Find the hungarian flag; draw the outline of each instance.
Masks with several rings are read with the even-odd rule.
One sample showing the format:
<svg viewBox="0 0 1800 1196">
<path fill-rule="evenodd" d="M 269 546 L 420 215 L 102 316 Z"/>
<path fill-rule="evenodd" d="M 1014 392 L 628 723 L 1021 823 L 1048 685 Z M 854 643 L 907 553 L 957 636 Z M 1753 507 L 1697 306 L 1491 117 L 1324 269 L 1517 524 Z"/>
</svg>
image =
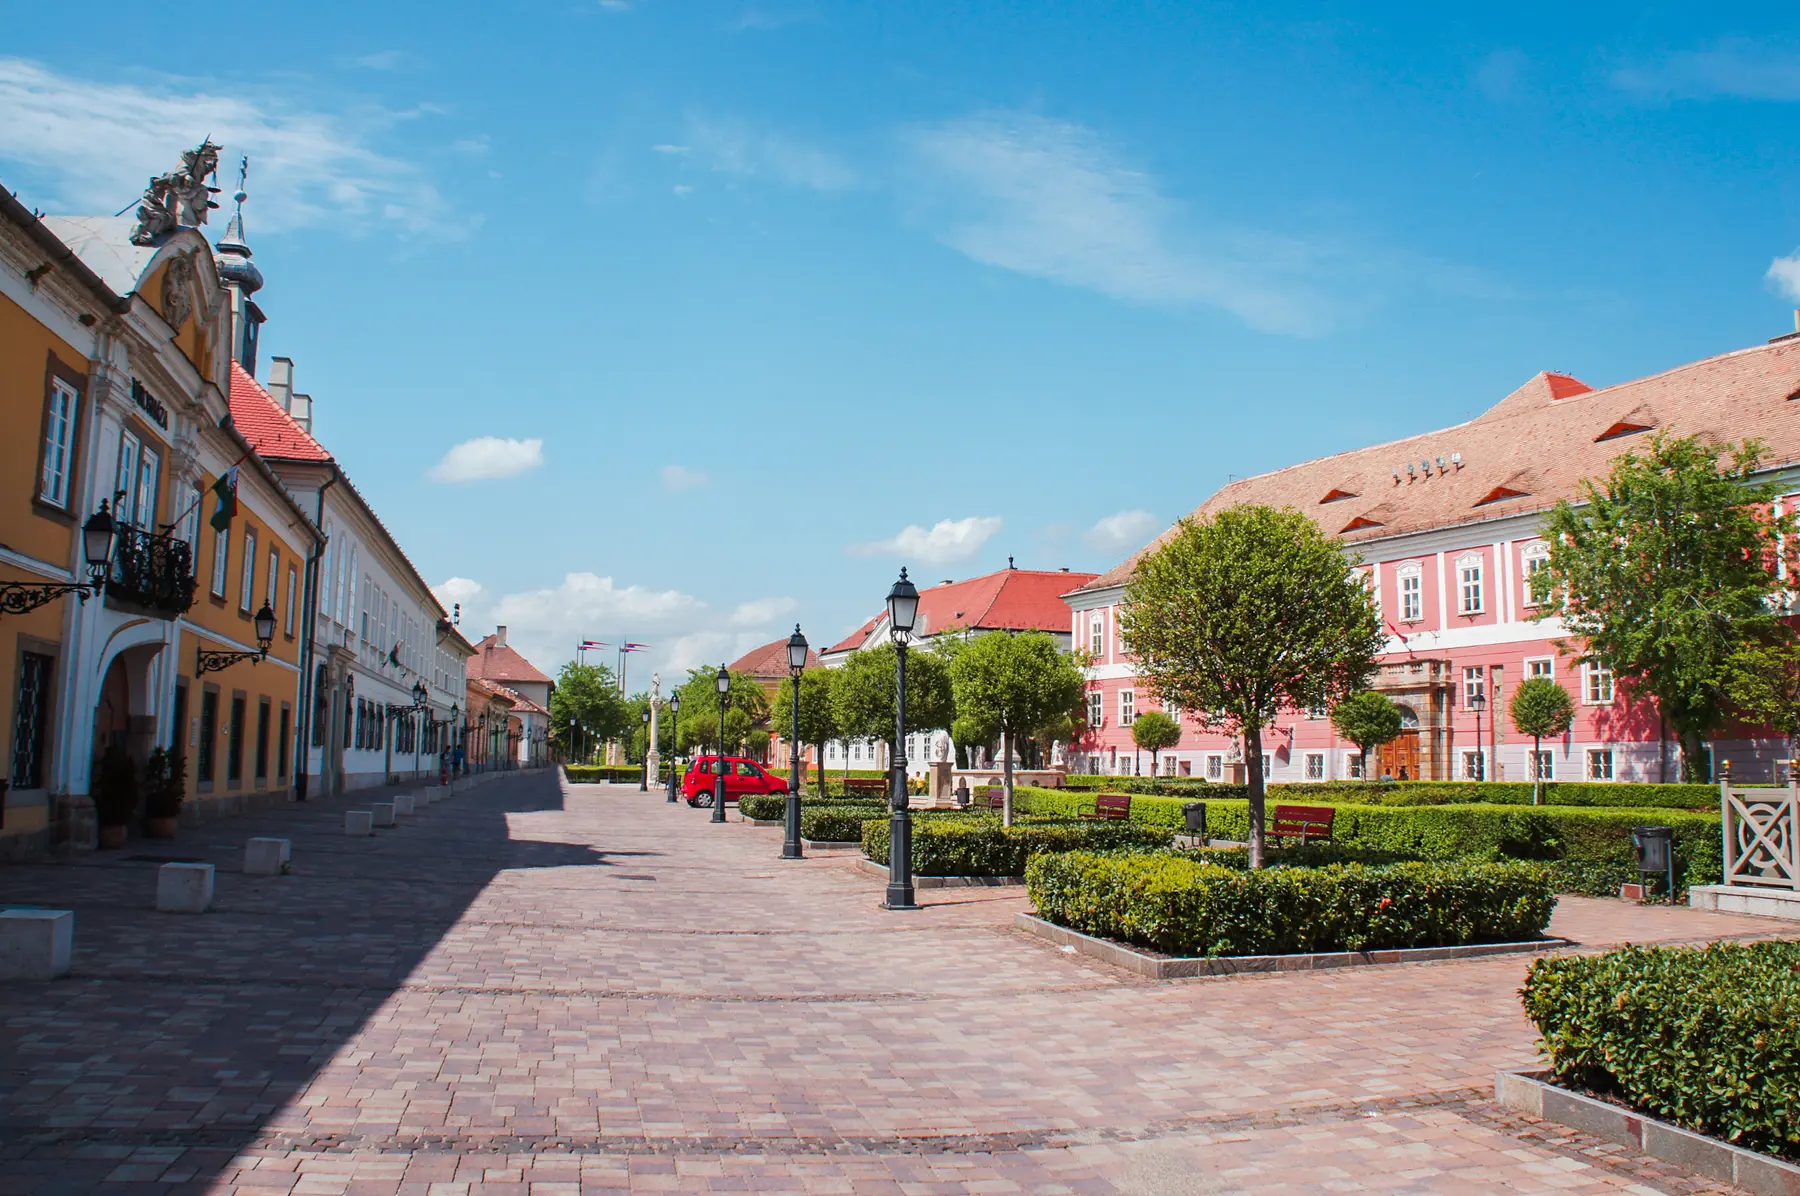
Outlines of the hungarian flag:
<svg viewBox="0 0 1800 1196">
<path fill-rule="evenodd" d="M 396 667 L 400 666 L 399 647 L 398 640 L 388 655 L 388 660 L 390 664 Z"/>
<path fill-rule="evenodd" d="M 213 485 L 212 490 L 217 500 L 217 504 L 210 520 L 211 528 L 222 534 L 228 531 L 237 509 L 237 498 L 236 493 L 239 471 L 239 467 L 234 465 L 221 475 Z"/>
</svg>

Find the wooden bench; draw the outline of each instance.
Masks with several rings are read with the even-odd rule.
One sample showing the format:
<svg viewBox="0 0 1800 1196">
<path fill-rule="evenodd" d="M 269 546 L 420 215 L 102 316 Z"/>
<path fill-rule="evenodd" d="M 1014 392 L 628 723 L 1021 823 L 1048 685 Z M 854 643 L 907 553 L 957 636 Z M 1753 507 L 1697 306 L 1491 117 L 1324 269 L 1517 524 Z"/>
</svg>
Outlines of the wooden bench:
<svg viewBox="0 0 1800 1196">
<path fill-rule="evenodd" d="M 1335 811 L 1333 806 L 1307 806 L 1275 805 L 1272 816 L 1266 827 L 1266 837 L 1277 840 L 1297 838 L 1302 845 L 1310 841 L 1331 841 Z"/>
<path fill-rule="evenodd" d="M 1103 820 L 1129 820 L 1130 796 L 1127 794 L 1111 794 L 1103 793 L 1097 795 L 1095 801 L 1095 809 L 1091 812 L 1082 813 L 1084 818 Z"/>
<path fill-rule="evenodd" d="M 848 778 L 843 781 L 845 797 L 858 796 L 870 797 L 884 801 L 889 799 L 889 780 L 882 778 Z"/>
<path fill-rule="evenodd" d="M 1004 809 L 1004 788 L 1000 786 L 977 787 L 973 792 L 971 806 L 999 810 Z"/>
</svg>

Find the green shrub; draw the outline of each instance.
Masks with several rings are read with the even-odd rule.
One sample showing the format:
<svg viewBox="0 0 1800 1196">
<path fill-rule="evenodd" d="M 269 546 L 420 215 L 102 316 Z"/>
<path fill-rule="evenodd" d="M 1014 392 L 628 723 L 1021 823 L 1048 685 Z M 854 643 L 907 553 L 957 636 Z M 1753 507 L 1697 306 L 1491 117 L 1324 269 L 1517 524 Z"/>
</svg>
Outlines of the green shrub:
<svg viewBox="0 0 1800 1196">
<path fill-rule="evenodd" d="M 1622 1099 L 1644 1113 L 1754 1149 L 1800 1160 L 1800 942 L 1759 942 L 1743 944 L 1717 943 L 1701 948 L 1626 948 L 1596 956 L 1547 958 L 1533 962 L 1522 993 L 1526 1014 L 1537 1026 L 1555 1075 L 1569 1085 Z"/>
<path fill-rule="evenodd" d="M 1528 782 L 1407 781 L 1397 782 L 1340 780 L 1302 783 L 1273 783 L 1267 789 L 1269 801 L 1296 804 L 1429 805 L 1478 803 L 1504 805 L 1532 805 L 1532 785 Z M 1702 810 L 1717 808 L 1719 790 L 1712 785 L 1567 782 L 1548 782 L 1544 786 L 1544 805 L 1595 807 L 1659 808 Z M 1247 786 L 1205 781 L 1199 778 L 1117 777 L 1076 774 L 1066 778 L 1067 789 L 1078 793 L 1121 792 L 1137 795 L 1208 800 L 1248 799 Z"/>
<path fill-rule="evenodd" d="M 1073 852 L 1036 856 L 1026 866 L 1027 892 L 1041 917 L 1074 930 L 1144 946 L 1175 956 L 1222 956 L 1371 950 L 1529 940 L 1542 934 L 1556 902 L 1547 870 L 1531 863 L 1403 863 L 1380 867 L 1335 864 L 1318 868 L 1286 867 L 1249 871 L 1171 854 Z"/>
<path fill-rule="evenodd" d="M 636 784 L 644 776 L 642 767 L 594 765 L 564 765 L 564 775 L 569 782 L 578 784 L 607 782 Z M 663 785 L 667 784 L 667 773 L 663 772 Z"/>
<path fill-rule="evenodd" d="M 1027 860 L 1041 853 L 1084 849 L 1101 850 L 1168 847 L 1171 835 L 1162 829 L 1126 822 L 1027 822 L 1004 828 L 998 819 L 986 814 L 926 814 L 913 820 L 912 863 L 916 875 L 941 876 L 1021 876 Z M 890 855 L 889 823 L 885 819 L 863 824 L 862 847 L 867 858 L 885 863 Z"/>
<path fill-rule="evenodd" d="M 889 815 L 886 805 L 860 805 L 839 802 L 825 805 L 803 806 L 800 815 L 801 836 L 809 840 L 840 842 L 858 842 L 864 838 L 864 825 L 867 821 L 884 819 Z"/>
<path fill-rule="evenodd" d="M 755 820 L 777 820 L 785 817 L 786 796 L 782 795 L 744 795 L 739 798 L 738 808 L 742 817 Z"/>
</svg>

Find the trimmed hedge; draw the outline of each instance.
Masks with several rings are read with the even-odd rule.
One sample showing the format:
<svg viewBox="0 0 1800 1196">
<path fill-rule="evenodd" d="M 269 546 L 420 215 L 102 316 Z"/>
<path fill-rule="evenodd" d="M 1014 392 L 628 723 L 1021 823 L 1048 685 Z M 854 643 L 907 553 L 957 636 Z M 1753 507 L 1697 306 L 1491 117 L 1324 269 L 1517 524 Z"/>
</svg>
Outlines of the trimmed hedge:
<svg viewBox="0 0 1800 1196">
<path fill-rule="evenodd" d="M 1646 1114 L 1753 1149 L 1800 1161 L 1800 942 L 1761 942 L 1744 944 L 1718 943 L 1701 948 L 1626 948 L 1595 956 L 1542 958 L 1531 965 L 1522 994 L 1525 1011 L 1543 1035 L 1542 1046 L 1558 1079 L 1571 1086 L 1619 1098 Z"/>
<path fill-rule="evenodd" d="M 1662 809 L 1649 813 L 1639 809 L 1463 804 L 1439 806 L 1338 805 L 1332 839 L 1337 845 L 1432 861 L 1526 859 L 1553 863 L 1552 874 L 1561 891 L 1616 896 L 1620 882 L 1638 880 L 1630 837 L 1631 828 L 1648 823 L 1673 828 L 1678 898 L 1688 885 L 1718 883 L 1723 874 L 1718 814 Z M 1065 791 L 1020 788 L 1020 808 L 1028 814 L 1073 817 L 1093 806 L 1091 797 Z M 1240 800 L 1220 800 L 1207 795 L 1208 837 L 1243 841 L 1248 835 L 1248 803 Z M 1173 830 L 1184 826 L 1183 805 L 1192 798 L 1133 796 L 1130 820 Z"/>
<path fill-rule="evenodd" d="M 1317 868 L 1291 867 L 1246 871 L 1168 853 L 1138 854 L 1077 851 L 1033 857 L 1025 867 L 1028 894 L 1040 916 L 1077 931 L 1148 947 L 1174 956 L 1226 956 L 1374 950 L 1537 939 L 1548 922 L 1557 900 L 1547 870 L 1531 863 L 1403 863 L 1380 867 L 1336 864 Z"/>
<path fill-rule="evenodd" d="M 827 805 L 802 807 L 800 814 L 800 830 L 802 837 L 811 840 L 841 842 L 859 842 L 864 836 L 864 825 L 867 821 L 884 819 L 889 814 L 886 805 L 859 805 L 848 803 L 834 803 Z"/>
<path fill-rule="evenodd" d="M 607 782 L 636 784 L 643 776 L 642 767 L 593 765 L 564 765 L 564 774 L 569 782 L 578 784 Z M 662 786 L 666 786 L 667 770 L 661 773 L 663 779 Z"/>
<path fill-rule="evenodd" d="M 761 820 L 776 820 L 785 817 L 786 794 L 769 795 L 743 795 L 737 805 L 745 818 Z M 875 806 L 885 811 L 887 807 L 885 802 L 859 795 L 848 797 L 840 795 L 822 797 L 811 793 L 802 795 L 802 810 L 818 807 Z M 953 811 L 933 811 L 937 813 L 945 813 Z"/>
<path fill-rule="evenodd" d="M 1409 781 L 1405 782 L 1322 781 L 1306 783 L 1274 783 L 1267 786 L 1268 799 L 1298 804 L 1346 804 L 1401 806 L 1460 804 L 1532 805 L 1533 787 L 1530 782 Z M 1543 787 L 1544 805 L 1705 810 L 1717 807 L 1719 799 L 1717 786 L 1697 784 L 1546 782 Z M 1248 799 L 1248 786 L 1209 782 L 1199 778 L 1115 777 L 1073 774 L 1066 779 L 1067 789 L 1078 792 L 1119 792 L 1193 800 Z"/>
<path fill-rule="evenodd" d="M 912 863 L 915 874 L 925 876 L 1022 876 L 1027 862 L 1038 855 L 1087 849 L 1098 850 L 1168 848 L 1171 836 L 1163 830 L 1129 822 L 1031 822 L 1004 828 L 996 817 L 964 814 L 947 817 L 929 814 L 913 819 Z M 864 855 L 884 864 L 890 857 L 889 822 L 885 819 L 864 823 L 862 837 Z"/>
</svg>

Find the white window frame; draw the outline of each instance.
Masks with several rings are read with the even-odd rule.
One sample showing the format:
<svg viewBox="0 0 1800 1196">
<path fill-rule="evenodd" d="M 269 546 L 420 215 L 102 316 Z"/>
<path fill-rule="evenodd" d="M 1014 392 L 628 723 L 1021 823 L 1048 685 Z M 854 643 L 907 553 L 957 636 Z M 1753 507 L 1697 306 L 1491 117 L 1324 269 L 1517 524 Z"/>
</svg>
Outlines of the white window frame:
<svg viewBox="0 0 1800 1196">
<path fill-rule="evenodd" d="M 1207 754 L 1205 761 L 1205 777 L 1209 780 L 1218 780 L 1223 778 L 1223 755 L 1218 753 Z"/>
<path fill-rule="evenodd" d="M 1525 657 L 1523 663 L 1524 680 L 1530 680 L 1540 678 L 1555 680 L 1555 656 Z M 1533 671 L 1540 665 L 1542 671 Z"/>
<path fill-rule="evenodd" d="M 1582 669 L 1582 704 L 1592 706 L 1610 706 L 1614 704 L 1616 696 L 1616 684 L 1612 672 L 1596 662 L 1584 662 Z"/>
<path fill-rule="evenodd" d="M 213 568 L 210 593 L 214 597 L 225 598 L 228 571 L 229 543 L 230 542 L 229 529 L 222 531 L 214 528 L 214 547 Z"/>
<path fill-rule="evenodd" d="M 295 629 L 298 583 L 298 568 L 296 563 L 289 563 L 287 577 L 288 579 L 284 628 L 285 635 L 291 638 L 294 634 Z M 441 686 L 441 671 L 438 679 Z"/>
<path fill-rule="evenodd" d="M 1272 766 L 1273 758 L 1272 753 L 1264 753 L 1261 758 L 1262 764 L 1263 776 L 1266 781 L 1272 774 Z"/>
<path fill-rule="evenodd" d="M 1105 619 L 1103 615 L 1095 614 L 1090 619 L 1089 629 L 1090 633 L 1089 640 L 1091 654 L 1097 663 L 1104 658 L 1105 650 Z"/>
<path fill-rule="evenodd" d="M 1555 780 L 1555 752 L 1551 749 L 1526 749 L 1527 760 L 1526 781 L 1540 780 L 1549 782 Z"/>
<path fill-rule="evenodd" d="M 244 612 L 250 611 L 253 600 L 256 562 L 256 553 L 258 541 L 254 527 L 246 526 L 244 533 L 244 553 L 241 568 L 239 609 Z"/>
<path fill-rule="evenodd" d="M 1131 727 L 1135 721 L 1135 691 L 1130 689 L 1121 689 L 1119 693 L 1119 726 L 1124 727 Z"/>
<path fill-rule="evenodd" d="M 1458 557 L 1456 561 L 1459 597 L 1458 614 L 1466 616 L 1485 614 L 1485 557 L 1480 552 L 1467 552 Z"/>
<path fill-rule="evenodd" d="M 1097 730 L 1103 726 L 1104 720 L 1104 693 L 1100 690 L 1092 690 L 1089 695 L 1089 715 L 1090 729 Z"/>
<path fill-rule="evenodd" d="M 74 388 L 60 378 L 52 378 L 48 410 L 46 414 L 42 470 L 40 477 L 39 499 L 49 505 L 66 510 L 69 505 L 73 464 L 74 431 L 79 413 L 79 395 Z"/>
<path fill-rule="evenodd" d="M 1488 780 L 1492 775 L 1488 763 L 1488 751 L 1484 748 L 1460 749 L 1458 781 Z M 1471 776 L 1470 763 L 1478 763 L 1480 767 L 1480 776 Z"/>
<path fill-rule="evenodd" d="M 1361 751 L 1350 751 L 1345 753 L 1344 770 L 1344 777 L 1351 779 L 1361 779 Z"/>
<path fill-rule="evenodd" d="M 1326 758 L 1324 752 L 1306 752 L 1304 760 L 1305 768 L 1304 779 L 1308 781 L 1322 781 L 1327 779 L 1325 764 Z"/>
<path fill-rule="evenodd" d="M 1408 624 L 1420 622 L 1423 618 L 1423 568 L 1418 562 L 1408 562 L 1396 567 L 1396 580 L 1400 600 L 1399 621 Z"/>
<path fill-rule="evenodd" d="M 1523 583 L 1522 604 L 1527 607 L 1536 607 L 1540 604 L 1534 593 L 1532 579 L 1535 574 L 1548 566 L 1550 552 L 1547 544 L 1540 542 L 1526 547 L 1521 554 L 1521 571 Z"/>
<path fill-rule="evenodd" d="M 1596 748 L 1592 747 L 1586 749 L 1586 780 L 1593 782 L 1614 782 L 1617 778 L 1616 765 L 1617 761 L 1614 749 L 1607 747 Z M 1596 775 L 1596 763 L 1603 759 L 1605 776 Z"/>
<path fill-rule="evenodd" d="M 1462 709 L 1467 710 L 1474 710 L 1473 700 L 1476 695 L 1480 695 L 1485 703 L 1487 683 L 1485 666 L 1465 666 L 1463 673 L 1463 682 Z"/>
</svg>

